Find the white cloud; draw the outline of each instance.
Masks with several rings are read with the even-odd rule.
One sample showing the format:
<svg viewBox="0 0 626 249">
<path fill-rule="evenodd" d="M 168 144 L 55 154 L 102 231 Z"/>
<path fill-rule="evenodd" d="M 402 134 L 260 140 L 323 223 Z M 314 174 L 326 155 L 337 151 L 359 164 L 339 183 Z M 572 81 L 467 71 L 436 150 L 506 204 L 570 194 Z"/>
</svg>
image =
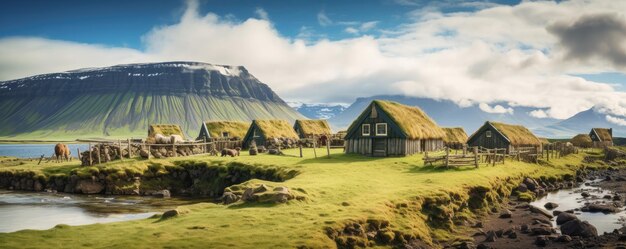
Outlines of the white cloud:
<svg viewBox="0 0 626 249">
<path fill-rule="evenodd" d="M 326 14 L 324 10 L 323 10 L 319 12 L 318 12 L 317 16 L 318 22 L 321 26 L 328 26 L 332 24 L 333 24 L 333 22 Z"/>
<path fill-rule="evenodd" d="M 482 111 L 489 113 L 504 114 L 513 114 L 513 110 L 514 111 L 511 107 L 507 108 L 504 107 L 500 105 L 496 105 L 492 107 L 487 104 L 483 103 L 481 103 L 480 102 L 479 107 Z"/>
<path fill-rule="evenodd" d="M 621 126 L 626 126 L 626 119 L 616 117 L 608 115 L 606 115 L 606 120 L 611 123 Z"/>
<path fill-rule="evenodd" d="M 548 115 L 544 110 L 538 109 L 539 110 L 534 110 L 528 113 L 531 116 L 537 118 L 547 118 L 548 116 Z"/>
<path fill-rule="evenodd" d="M 354 38 L 330 41 L 309 27 L 304 27 L 296 38 L 281 36 L 261 9 L 257 9 L 257 17 L 241 21 L 212 14 L 199 14 L 197 3 L 192 0 L 178 23 L 156 27 L 142 37 L 144 50 L 121 48 L 29 37 L 0 38 L 0 79 L 4 80 L 36 74 L 90 67 L 138 62 L 178 60 L 199 61 L 220 64 L 243 65 L 258 78 L 272 87 L 279 95 L 287 100 L 304 102 L 352 102 L 355 98 L 380 94 L 405 94 L 411 96 L 451 100 L 464 107 L 478 104 L 481 109 L 493 112 L 509 113 L 509 109 L 492 103 L 507 103 L 511 106 L 527 106 L 546 111 L 530 113 L 532 115 L 565 118 L 595 106 L 604 110 L 607 115 L 626 116 L 626 93 L 618 91 L 611 85 L 589 81 L 571 75 L 579 73 L 595 73 L 615 70 L 610 63 L 596 59 L 592 61 L 567 61 L 556 37 L 547 31 L 548 26 L 558 21 L 575 20 L 581 15 L 598 12 L 626 12 L 626 1 L 592 1 L 574 0 L 559 2 L 523 2 L 515 6 L 486 6 L 479 11 L 458 13 L 414 12 L 406 24 L 384 32 L 382 37 L 363 35 Z M 371 30 L 377 27 L 376 23 L 335 23 L 322 10 L 317 17 L 320 25 L 348 25 L 361 33 L 360 28 Z"/>
<path fill-rule="evenodd" d="M 347 27 L 344 31 L 351 34 L 359 34 L 359 30 L 353 27 Z"/>
<path fill-rule="evenodd" d="M 265 20 L 269 20 L 269 16 L 267 12 L 263 8 L 257 7 L 255 11 L 255 13 L 260 19 Z"/>
</svg>

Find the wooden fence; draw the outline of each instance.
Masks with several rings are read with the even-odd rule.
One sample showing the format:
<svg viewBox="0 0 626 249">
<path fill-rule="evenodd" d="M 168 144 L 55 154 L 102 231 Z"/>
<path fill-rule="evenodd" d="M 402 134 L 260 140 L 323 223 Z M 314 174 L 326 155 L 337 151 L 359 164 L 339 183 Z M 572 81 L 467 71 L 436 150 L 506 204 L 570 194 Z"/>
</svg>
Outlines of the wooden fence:
<svg viewBox="0 0 626 249">
<path fill-rule="evenodd" d="M 447 168 L 451 167 L 468 166 L 472 166 L 479 167 L 480 164 L 491 164 L 495 166 L 496 163 L 504 163 L 506 155 L 506 149 L 490 149 L 479 147 L 470 147 L 464 146 L 461 153 L 457 150 L 453 151 L 449 148 L 445 147 L 443 151 L 433 153 L 426 152 L 423 159 L 425 164 L 433 165 L 435 163 L 440 163 Z"/>
<path fill-rule="evenodd" d="M 148 155 L 148 159 L 152 157 L 152 149 L 164 147 L 171 150 L 173 157 L 183 156 L 178 154 L 177 147 L 192 147 L 196 146 L 201 148 L 202 152 L 188 155 L 186 156 L 208 154 L 215 155 L 219 155 L 220 151 L 226 148 L 233 149 L 238 147 L 241 148 L 242 140 L 226 140 L 198 141 L 169 144 L 154 144 L 145 143 L 145 141 L 128 139 L 126 140 L 75 140 L 78 142 L 88 143 L 89 149 L 89 161 L 88 165 L 93 165 L 103 163 L 99 161 L 92 161 L 92 154 L 95 147 L 103 144 L 108 145 L 113 145 L 118 149 L 117 153 L 119 153 L 119 160 L 124 160 L 124 158 L 131 158 L 139 155 L 138 150 L 133 150 L 132 147 L 139 148 L 139 150 L 146 150 Z M 80 150 L 77 149 L 78 159 L 82 161 Z M 128 153 L 121 153 L 125 148 Z M 100 156 L 96 158 L 100 160 Z"/>
</svg>

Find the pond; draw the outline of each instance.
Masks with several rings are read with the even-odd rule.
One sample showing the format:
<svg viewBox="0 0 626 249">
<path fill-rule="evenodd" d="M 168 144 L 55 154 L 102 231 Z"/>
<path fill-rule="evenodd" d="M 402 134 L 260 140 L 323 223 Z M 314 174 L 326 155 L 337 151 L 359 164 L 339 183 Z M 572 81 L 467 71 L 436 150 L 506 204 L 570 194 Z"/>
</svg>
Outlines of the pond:
<svg viewBox="0 0 626 249">
<path fill-rule="evenodd" d="M 54 148 L 57 143 L 51 143 L 49 144 L 0 144 L 0 156 L 8 156 L 20 158 L 38 158 L 42 155 L 45 155 L 45 157 L 49 157 L 54 154 Z M 88 150 L 88 144 L 67 144 L 71 152 L 71 156 L 76 157 L 78 148 L 80 151 Z"/>
<path fill-rule="evenodd" d="M 601 198 L 605 195 L 613 195 L 610 191 L 598 187 L 597 183 L 602 180 L 597 180 L 593 181 L 588 181 L 578 187 L 570 189 L 564 189 L 549 193 L 530 204 L 542 208 L 548 202 L 552 202 L 560 205 L 554 210 L 564 211 L 582 208 L 587 203 L 591 203 L 602 200 Z M 626 225 L 626 212 L 622 207 L 618 213 L 605 214 L 601 212 L 596 213 L 575 211 L 576 216 L 583 221 L 587 221 L 596 227 L 599 235 L 603 234 L 605 232 L 613 232 L 614 229 L 618 229 Z M 580 194 L 583 192 L 587 192 L 591 194 L 593 198 L 585 198 Z M 556 224 L 556 219 L 552 220 L 554 227 L 558 227 Z"/>
<path fill-rule="evenodd" d="M 0 189 L 0 232 L 12 232 L 27 229 L 35 229 L 40 230 L 49 229 L 59 224 L 74 225 L 81 225 L 143 219 L 181 205 L 186 205 L 209 200 L 195 199 L 173 198 L 139 197 L 127 196 L 116 196 L 76 195 L 60 193 L 8 191 Z"/>
</svg>

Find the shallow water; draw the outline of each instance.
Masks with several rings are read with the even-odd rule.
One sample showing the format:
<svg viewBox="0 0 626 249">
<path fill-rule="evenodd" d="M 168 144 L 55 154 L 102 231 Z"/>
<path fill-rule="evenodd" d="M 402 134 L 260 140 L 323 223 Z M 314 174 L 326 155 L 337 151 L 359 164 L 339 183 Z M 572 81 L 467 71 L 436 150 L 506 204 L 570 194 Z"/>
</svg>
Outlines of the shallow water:
<svg viewBox="0 0 626 249">
<path fill-rule="evenodd" d="M 54 152 L 55 143 L 50 144 L 0 144 L 0 156 L 8 156 L 22 158 L 38 158 L 42 155 L 45 155 L 45 157 L 50 157 Z M 88 149 L 88 144 L 67 144 L 71 152 L 71 156 L 76 157 L 78 148 L 80 151 L 84 151 Z"/>
<path fill-rule="evenodd" d="M 72 195 L 61 193 L 38 193 L 0 190 L 0 232 L 12 232 L 25 229 L 35 229 L 40 230 L 52 228 L 58 224 L 77 225 L 123 221 L 147 218 L 155 214 L 183 205 L 195 203 L 202 201 L 201 199 L 192 199 L 140 197 Z"/>
<path fill-rule="evenodd" d="M 553 202 L 559 205 L 555 210 L 563 211 L 576 209 L 585 206 L 585 203 L 592 203 L 596 201 L 601 201 L 603 196 L 609 194 L 614 194 L 610 191 L 608 191 L 596 186 L 586 186 L 583 184 L 579 187 L 568 189 L 564 189 L 549 193 L 545 196 L 531 203 L 533 205 L 545 209 L 544 206 L 547 202 Z M 578 218 L 583 221 L 587 221 L 596 227 L 599 235 L 603 234 L 605 232 L 613 232 L 614 229 L 618 229 L 625 225 L 626 217 L 626 211 L 622 208 L 620 208 L 621 212 L 611 214 L 583 212 L 577 211 L 575 213 Z M 585 198 L 581 196 L 581 192 L 585 191 L 600 199 Z M 589 181 L 586 183 L 595 184 L 601 180 L 597 180 L 595 181 Z M 556 224 L 556 219 L 553 219 L 553 226 L 558 227 Z"/>
</svg>

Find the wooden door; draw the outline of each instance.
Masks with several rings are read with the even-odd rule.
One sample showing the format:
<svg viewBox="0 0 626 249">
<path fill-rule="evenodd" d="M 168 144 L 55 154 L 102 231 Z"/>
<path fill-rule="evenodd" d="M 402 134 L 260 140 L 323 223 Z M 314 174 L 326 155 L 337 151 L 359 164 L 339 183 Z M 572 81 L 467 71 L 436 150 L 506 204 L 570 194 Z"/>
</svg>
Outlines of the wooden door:
<svg viewBox="0 0 626 249">
<path fill-rule="evenodd" d="M 383 157 L 387 156 L 387 139 L 383 138 L 374 138 L 373 141 L 373 156 L 378 157 Z"/>
</svg>

